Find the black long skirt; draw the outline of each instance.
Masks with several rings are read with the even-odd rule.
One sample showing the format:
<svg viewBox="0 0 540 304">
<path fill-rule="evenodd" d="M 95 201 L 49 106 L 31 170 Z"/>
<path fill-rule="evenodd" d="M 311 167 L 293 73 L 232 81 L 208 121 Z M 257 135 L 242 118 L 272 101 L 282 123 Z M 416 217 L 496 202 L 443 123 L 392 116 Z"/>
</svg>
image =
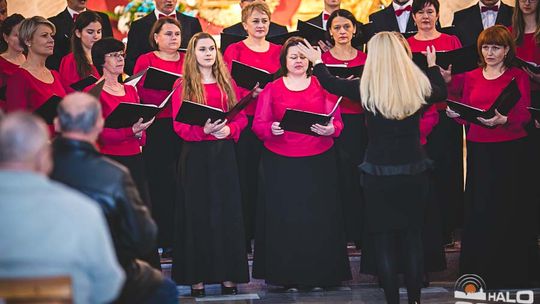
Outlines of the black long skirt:
<svg viewBox="0 0 540 304">
<path fill-rule="evenodd" d="M 463 136 L 463 126 L 457 123 L 452 119 L 447 116 L 444 110 L 439 111 L 439 121 L 427 138 L 426 151 L 430 159 L 434 160 L 434 170 L 432 171 L 433 189 L 437 204 L 433 207 L 437 208 L 436 212 L 440 213 L 439 217 L 441 221 L 441 225 L 443 229 L 444 242 L 449 243 L 452 239 L 452 232 L 457 228 L 462 227 L 463 221 L 464 195 L 463 149 L 464 145 Z"/>
<path fill-rule="evenodd" d="M 472 273 L 481 276 L 486 283 L 488 289 L 513 288 L 529 287 L 529 270 L 533 262 L 529 254 L 531 246 L 536 246 L 536 236 L 533 228 L 536 218 L 531 212 L 537 202 L 527 201 L 524 187 L 526 184 L 524 172 L 527 165 L 525 156 L 526 138 L 512 141 L 493 143 L 487 143 L 467 142 L 467 155 L 466 210 L 461 252 L 460 269 L 462 273 Z"/>
<path fill-rule="evenodd" d="M 338 190 L 335 152 L 333 148 L 321 154 L 307 157 L 287 157 L 279 155 L 265 149 L 262 155 L 259 194 L 259 204 L 257 208 L 257 226 L 253 270 L 253 278 L 265 279 L 268 283 L 280 285 L 332 286 L 339 285 L 342 281 L 351 279 L 350 268 L 346 248 L 346 241 L 343 223 L 343 213 L 338 198 Z"/>
<path fill-rule="evenodd" d="M 404 234 L 410 231 L 422 231 L 425 224 L 425 215 L 426 205 L 429 199 L 429 172 L 423 172 L 412 175 L 403 175 L 381 176 L 366 174 L 362 174 L 362 180 L 364 192 L 365 202 L 364 214 L 365 218 L 365 231 L 363 237 L 362 249 L 361 270 L 362 273 L 377 274 L 377 268 L 375 247 L 374 243 L 377 236 L 383 233 L 391 233 L 397 235 Z M 401 259 L 405 255 L 399 255 L 398 268 L 398 272 L 403 272 L 405 261 Z M 401 251 L 400 246 L 397 251 Z"/>
<path fill-rule="evenodd" d="M 241 283 L 249 282 L 248 265 L 245 249 L 244 230 L 242 215 L 241 198 L 234 144 L 233 140 L 216 140 L 218 141 L 183 142 L 179 163 L 179 172 L 182 192 L 182 196 L 177 200 L 176 213 L 176 234 L 173 249 L 173 257 L 172 278 L 179 284 L 192 285 L 200 282 L 209 283 L 216 283 L 226 281 Z"/>
<path fill-rule="evenodd" d="M 147 177 L 150 197 L 152 202 L 152 215 L 159 229 L 158 238 L 158 247 L 172 247 L 174 227 L 174 211 L 176 188 L 176 178 L 177 162 L 182 142 L 179 136 L 174 132 L 172 120 L 168 118 L 155 119 L 157 120 L 147 129 L 147 137 L 146 144 L 143 149 L 143 156 Z"/>
<path fill-rule="evenodd" d="M 258 179 L 258 173 L 263 144 L 254 133 L 251 128 L 253 121 L 253 116 L 248 116 L 248 125 L 242 132 L 239 140 L 236 145 L 236 150 L 242 199 L 244 226 L 246 237 L 246 245 L 249 245 L 248 251 L 252 251 L 250 241 L 254 238 L 255 226 Z"/>
<path fill-rule="evenodd" d="M 142 200 L 150 212 L 152 210 L 152 206 L 151 201 L 149 194 L 144 163 L 142 154 L 135 154 L 137 155 L 128 156 L 106 155 L 116 161 L 120 163 L 128 168 L 134 181 Z M 160 258 L 156 247 L 154 251 L 150 252 L 147 256 L 137 257 L 147 262 L 156 269 L 161 270 Z"/>
<path fill-rule="evenodd" d="M 340 195 L 343 206 L 346 236 L 348 241 L 353 241 L 357 242 L 361 240 L 362 232 L 362 209 L 364 204 L 363 191 L 360 182 L 360 175 L 357 167 L 363 162 L 368 140 L 364 114 L 342 114 L 342 119 L 345 126 L 340 136 L 335 140 L 338 162 L 338 178 Z"/>
</svg>

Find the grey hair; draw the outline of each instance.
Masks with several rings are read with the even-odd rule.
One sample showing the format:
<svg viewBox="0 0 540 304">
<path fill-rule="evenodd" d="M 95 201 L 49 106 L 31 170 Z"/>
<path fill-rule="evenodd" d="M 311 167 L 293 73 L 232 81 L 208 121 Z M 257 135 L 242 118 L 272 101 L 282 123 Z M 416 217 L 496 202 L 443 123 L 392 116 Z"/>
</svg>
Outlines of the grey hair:
<svg viewBox="0 0 540 304">
<path fill-rule="evenodd" d="M 38 117 L 26 112 L 15 112 L 4 116 L 0 121 L 0 163 L 17 162 L 25 162 L 32 161 L 42 150 L 44 146 L 48 145 L 49 133 L 45 123 Z"/>
<path fill-rule="evenodd" d="M 101 111 L 101 106 L 98 100 L 91 95 L 84 93 L 77 92 L 68 95 L 61 101 L 57 109 L 59 123 L 62 132 L 80 132 L 87 134 L 91 132 L 95 126 L 98 119 L 102 114 Z M 69 111 L 69 103 L 78 102 L 78 106 L 77 111 Z"/>
</svg>

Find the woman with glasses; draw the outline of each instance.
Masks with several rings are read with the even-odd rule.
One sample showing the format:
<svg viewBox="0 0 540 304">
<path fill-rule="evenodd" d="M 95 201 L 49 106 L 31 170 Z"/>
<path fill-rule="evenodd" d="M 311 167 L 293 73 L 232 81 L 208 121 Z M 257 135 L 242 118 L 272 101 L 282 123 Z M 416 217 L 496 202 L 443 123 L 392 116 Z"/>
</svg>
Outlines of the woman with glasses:
<svg viewBox="0 0 540 304">
<path fill-rule="evenodd" d="M 109 128 L 105 127 L 99 137 L 98 142 L 101 153 L 119 162 L 128 168 L 135 182 L 140 195 L 147 206 L 150 207 L 150 201 L 148 191 L 143 159 L 141 152 L 141 146 L 144 146 L 146 138 L 146 129 L 152 124 L 153 120 L 145 123 L 141 119 L 129 128 Z M 99 74 L 103 77 L 104 81 L 103 89 L 100 95 L 100 100 L 102 107 L 103 116 L 105 120 L 115 109 L 122 102 L 139 103 L 139 97 L 135 88 L 118 82 L 119 76 L 123 73 L 124 65 L 124 44 L 120 41 L 113 38 L 105 38 L 94 43 L 91 51 L 92 61 Z M 159 257 L 158 260 L 149 261 L 155 267 L 159 268 Z M 94 86 L 91 86 L 86 89 L 89 90 Z"/>
<path fill-rule="evenodd" d="M 527 108 L 530 104 L 530 89 L 529 76 L 522 70 L 512 66 L 515 59 L 515 44 L 512 36 L 506 27 L 498 24 L 481 32 L 477 44 L 478 52 L 480 56 L 480 67 L 465 74 L 461 102 L 480 109 L 489 109 L 506 86 L 512 81 L 516 81 L 521 97 L 505 116 L 496 110 L 494 116 L 488 119 L 478 118 L 478 123 L 469 123 L 459 118 L 459 114 L 447 108 L 447 115 L 459 122 L 467 125 L 467 171 L 465 196 L 466 200 L 465 219 L 462 241 L 460 261 L 460 269 L 462 273 L 473 273 L 482 277 L 489 288 L 495 289 L 528 287 L 531 264 L 530 250 L 536 243 L 536 229 L 530 227 L 535 221 L 531 207 L 538 202 L 528 202 L 526 195 L 527 191 L 526 172 L 527 163 L 526 150 L 527 134 L 524 127 L 530 118 Z"/>
<path fill-rule="evenodd" d="M 257 68 L 262 69 L 270 73 L 274 73 L 280 68 L 279 55 L 282 46 L 267 42 L 265 38 L 269 31 L 271 16 L 270 8 L 264 1 L 250 1 L 242 10 L 242 24 L 247 33 L 247 39 L 230 45 L 224 53 L 224 59 L 229 69 L 232 69 L 232 60 Z M 252 251 L 251 241 L 254 237 L 255 225 L 255 211 L 258 189 L 258 171 L 262 148 L 262 144 L 251 129 L 257 101 L 253 100 L 245 110 L 248 120 L 248 126 L 244 129 L 236 146 L 241 187 L 245 230 L 246 234 L 246 244 L 248 252 Z M 239 88 L 241 96 L 247 94 L 248 90 L 243 88 Z M 257 94 L 262 90 L 258 89 Z"/>
<path fill-rule="evenodd" d="M 101 77 L 92 63 L 91 50 L 94 43 L 102 38 L 102 19 L 97 13 L 89 11 L 85 11 L 78 16 L 74 24 L 73 32 L 71 36 L 71 48 L 72 52 L 62 58 L 59 70 L 61 76 L 62 84 L 67 94 L 76 91 L 70 85 L 79 81 L 91 75 L 98 79 Z"/>
<path fill-rule="evenodd" d="M 143 149 L 143 157 L 145 162 L 148 179 L 150 195 L 152 203 L 152 214 L 159 228 L 158 237 L 158 246 L 163 248 L 163 256 L 170 255 L 173 240 L 174 224 L 174 205 L 176 188 L 176 163 L 181 147 L 182 140 L 174 133 L 172 111 L 170 103 L 157 116 L 155 121 L 146 131 L 146 144 Z M 151 67 L 178 74 L 182 74 L 185 53 L 178 51 L 181 43 L 181 25 L 175 18 L 161 18 L 156 21 L 150 31 L 149 42 L 154 50 L 138 57 L 134 69 L 134 74 Z M 160 105 L 170 92 L 166 90 L 157 90 L 143 87 L 146 75 L 137 83 L 137 90 L 141 99 L 141 103 Z"/>
<path fill-rule="evenodd" d="M 32 112 L 36 110 L 54 95 L 61 97 L 65 97 L 65 91 L 62 86 L 58 72 L 46 68 L 45 64 L 46 58 L 53 54 L 55 26 L 48 20 L 40 16 L 34 16 L 21 22 L 18 35 L 20 46 L 22 46 L 27 55 L 26 59 L 8 80 L 6 96 L 6 112 L 21 110 Z M 51 137 L 54 135 L 54 127 L 52 123 L 48 125 Z"/>
</svg>

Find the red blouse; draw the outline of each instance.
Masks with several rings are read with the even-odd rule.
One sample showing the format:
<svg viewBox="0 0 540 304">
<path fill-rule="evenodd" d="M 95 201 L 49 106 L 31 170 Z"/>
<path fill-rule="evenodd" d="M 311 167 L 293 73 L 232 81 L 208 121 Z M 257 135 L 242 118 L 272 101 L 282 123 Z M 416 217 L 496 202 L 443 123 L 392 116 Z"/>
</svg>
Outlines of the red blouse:
<svg viewBox="0 0 540 304">
<path fill-rule="evenodd" d="M 111 128 L 104 128 L 98 139 L 98 143 L 101 153 L 108 155 L 123 156 L 129 156 L 141 153 L 141 146 L 144 145 L 146 139 L 146 135 L 144 131 L 141 139 L 137 139 L 131 127 L 115 129 Z M 100 96 L 100 101 L 102 108 L 103 117 L 106 119 L 121 102 L 139 103 L 139 98 L 136 89 L 132 86 L 124 85 L 125 95 L 121 96 L 115 96 L 103 90 Z M 95 86 L 93 85 L 84 90 L 86 91 Z"/>
<path fill-rule="evenodd" d="M 8 81 L 8 78 L 12 76 L 19 67 L 19 66 L 11 62 L 0 56 L 0 88 L 2 88 L 6 86 Z M 0 98 L 0 109 L 2 110 L 6 110 L 6 100 Z"/>
<path fill-rule="evenodd" d="M 173 126 L 176 133 L 183 139 L 187 141 L 205 141 L 220 140 L 211 134 L 205 134 L 201 126 L 190 125 L 178 122 L 173 119 Z M 228 98 L 224 91 L 222 93 L 217 83 L 211 84 L 204 84 L 206 100 L 206 105 L 226 111 L 228 110 L 227 102 Z M 226 124 L 230 129 L 230 135 L 226 138 L 238 141 L 241 131 L 247 126 L 247 119 L 244 112 L 242 111 Z M 172 111 L 173 117 L 176 117 L 182 104 L 183 97 L 181 85 L 172 96 Z M 233 87 L 235 88 L 237 97 L 240 95 L 235 84 L 233 82 Z M 179 79 L 175 85 L 181 80 Z"/>
<path fill-rule="evenodd" d="M 355 58 L 351 60 L 344 60 L 338 59 L 333 56 L 330 51 L 329 51 L 322 54 L 322 59 L 323 63 L 328 64 L 344 64 L 349 67 L 353 67 L 360 66 L 364 65 L 367 57 L 367 55 L 361 51 L 357 51 L 357 54 Z M 360 101 L 353 101 L 347 98 L 343 98 L 340 104 L 341 113 L 346 114 L 359 114 L 364 112 Z"/>
<path fill-rule="evenodd" d="M 178 74 L 182 74 L 182 70 L 185 56 L 185 54 L 179 51 L 179 59 L 176 61 L 169 61 L 159 58 L 153 51 L 142 55 L 138 58 L 134 67 L 134 74 L 135 74 L 149 67 L 153 67 Z M 169 91 L 148 89 L 144 88 L 143 86 L 146 76 L 145 74 L 137 84 L 137 90 L 141 99 L 141 103 L 160 105 L 162 102 L 170 92 Z M 156 116 L 157 119 L 164 118 L 172 118 L 172 109 L 170 104 Z"/>
<path fill-rule="evenodd" d="M 282 46 L 271 43 L 269 49 L 265 52 L 258 52 L 251 50 L 242 40 L 240 42 L 232 44 L 226 49 L 224 56 L 224 60 L 231 71 L 233 60 L 264 70 L 270 73 L 274 73 L 278 71 L 280 67 L 280 63 L 279 58 Z M 252 116 L 254 115 L 257 102 L 257 99 L 248 105 L 245 110 L 246 114 Z M 245 96 L 250 91 L 243 88 L 239 88 L 241 97 Z"/>
<path fill-rule="evenodd" d="M 55 95 L 63 98 L 66 94 L 62 86 L 58 72 L 51 70 L 52 75 L 54 79 L 52 83 L 46 83 L 36 78 L 29 72 L 25 69 L 19 67 L 8 80 L 6 96 L 6 111 L 10 112 L 18 110 L 23 110 L 31 112 L 35 111 L 51 97 Z M 55 133 L 53 125 L 48 125 L 51 137 Z"/>
<path fill-rule="evenodd" d="M 514 67 L 505 71 L 502 75 L 495 79 L 489 80 L 484 77 L 481 68 L 476 69 L 465 74 L 462 102 L 478 108 L 485 109 L 489 109 L 507 84 L 515 77 L 522 96 L 521 98 L 508 114 L 508 119 L 506 124 L 500 125 L 493 129 L 486 128 L 472 123 L 467 133 L 467 140 L 475 142 L 500 142 L 514 140 L 527 136 L 524 126 L 530 119 L 530 115 L 527 109 L 530 104 L 530 85 L 528 75 L 520 69 Z M 459 123 L 467 123 L 460 119 L 456 119 Z"/>
<path fill-rule="evenodd" d="M 306 89 L 299 91 L 292 91 L 287 88 L 284 83 L 283 78 L 278 79 L 273 82 L 268 84 L 260 94 L 252 128 L 255 134 L 263 141 L 266 148 L 273 152 L 284 156 L 295 157 L 302 157 L 316 155 L 325 152 L 333 146 L 334 140 L 332 137 L 338 137 L 343 129 L 343 124 L 339 108 L 335 113 L 333 122 L 335 129 L 335 133 L 331 136 L 314 136 L 293 132 L 284 131 L 285 133 L 277 136 L 272 134 L 271 129 L 272 122 L 281 121 L 287 108 L 289 108 L 318 113 L 329 113 L 334 106 L 337 100 L 337 96 L 331 94 L 324 90 L 316 77 L 312 76 L 310 85 Z"/>
<path fill-rule="evenodd" d="M 70 85 L 77 82 L 81 80 L 86 77 L 80 77 L 77 71 L 75 58 L 73 53 L 70 53 L 62 58 L 59 69 L 60 77 L 61 82 L 67 94 L 71 93 L 75 91 Z M 91 66 L 92 70 L 91 75 L 98 79 L 101 77 L 98 72 L 96 68 L 92 65 Z"/>
<path fill-rule="evenodd" d="M 528 33 L 524 35 L 523 40 L 521 44 L 516 46 L 516 56 L 526 61 L 532 62 L 540 64 L 540 47 L 535 41 L 534 37 L 534 33 Z M 540 84 L 533 81 L 531 81 L 531 90 L 536 91 L 540 90 Z"/>
</svg>

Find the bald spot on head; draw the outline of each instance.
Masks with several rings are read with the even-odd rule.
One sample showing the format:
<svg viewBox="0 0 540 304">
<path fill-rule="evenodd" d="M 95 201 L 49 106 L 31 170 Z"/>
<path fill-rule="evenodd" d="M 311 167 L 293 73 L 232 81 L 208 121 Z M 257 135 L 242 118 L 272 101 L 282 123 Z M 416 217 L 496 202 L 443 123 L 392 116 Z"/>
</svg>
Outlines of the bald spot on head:
<svg viewBox="0 0 540 304">
<path fill-rule="evenodd" d="M 86 93 L 76 92 L 66 96 L 60 103 L 58 107 L 58 116 L 61 132 L 76 132 L 89 133 L 94 127 L 98 118 L 101 114 L 101 107 L 99 101 L 94 97 Z"/>
<path fill-rule="evenodd" d="M 38 158 L 38 154 L 42 153 L 44 148 L 48 145 L 49 133 L 47 127 L 43 121 L 30 113 L 16 112 L 5 116 L 0 122 L 0 164 L 5 163 L 32 163 Z"/>
</svg>

